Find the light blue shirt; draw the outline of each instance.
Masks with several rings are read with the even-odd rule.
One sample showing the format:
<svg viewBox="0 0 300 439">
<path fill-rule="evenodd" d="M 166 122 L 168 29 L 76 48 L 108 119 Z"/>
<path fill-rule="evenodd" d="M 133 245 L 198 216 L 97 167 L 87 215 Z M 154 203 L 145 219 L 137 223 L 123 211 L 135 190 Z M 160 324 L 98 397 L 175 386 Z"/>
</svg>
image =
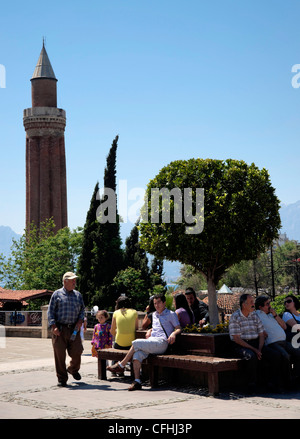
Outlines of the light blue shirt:
<svg viewBox="0 0 300 439">
<path fill-rule="evenodd" d="M 167 339 L 174 330 L 175 327 L 180 325 L 177 314 L 169 309 L 165 308 L 165 309 L 160 315 L 156 310 L 152 315 L 152 330 L 151 337 L 157 337 Z M 162 327 L 163 326 L 167 334 L 167 337 Z"/>
<path fill-rule="evenodd" d="M 256 312 L 260 319 L 268 336 L 265 341 L 266 346 L 267 345 L 275 342 L 282 341 L 286 340 L 286 335 L 284 330 L 277 322 L 271 312 L 267 314 L 266 313 L 260 310 L 256 310 Z"/>
</svg>

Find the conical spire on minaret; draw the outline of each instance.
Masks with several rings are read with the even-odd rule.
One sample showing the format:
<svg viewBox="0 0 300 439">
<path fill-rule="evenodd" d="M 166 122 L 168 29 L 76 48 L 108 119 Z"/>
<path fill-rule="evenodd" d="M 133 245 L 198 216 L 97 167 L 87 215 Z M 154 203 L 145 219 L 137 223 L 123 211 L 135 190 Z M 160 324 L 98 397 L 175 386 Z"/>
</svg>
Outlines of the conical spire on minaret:
<svg viewBox="0 0 300 439">
<path fill-rule="evenodd" d="M 34 79 L 44 78 L 57 80 L 56 78 L 52 67 L 44 45 L 44 38 L 43 40 L 43 46 L 36 66 L 32 77 L 31 80 Z"/>
<path fill-rule="evenodd" d="M 31 82 L 32 107 L 24 110 L 23 115 L 23 122 L 26 133 L 26 227 L 29 231 L 33 222 L 39 230 L 41 224 L 48 219 L 52 218 L 55 224 L 55 231 L 67 226 L 67 201 L 66 168 L 64 134 L 66 123 L 66 114 L 64 110 L 57 107 L 57 81 L 47 54 L 43 40 L 43 45 Z"/>
</svg>

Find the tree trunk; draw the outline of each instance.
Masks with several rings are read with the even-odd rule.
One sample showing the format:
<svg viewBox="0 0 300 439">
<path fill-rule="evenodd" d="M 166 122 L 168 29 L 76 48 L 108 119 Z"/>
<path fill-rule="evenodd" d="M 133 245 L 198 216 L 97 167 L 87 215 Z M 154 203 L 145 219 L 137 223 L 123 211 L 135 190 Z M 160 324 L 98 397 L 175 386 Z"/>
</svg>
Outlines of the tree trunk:
<svg viewBox="0 0 300 439">
<path fill-rule="evenodd" d="M 219 322 L 219 317 L 218 313 L 217 300 L 216 286 L 213 279 L 209 277 L 208 278 L 207 280 L 208 284 L 208 298 L 209 314 L 210 324 L 215 327 Z"/>
</svg>

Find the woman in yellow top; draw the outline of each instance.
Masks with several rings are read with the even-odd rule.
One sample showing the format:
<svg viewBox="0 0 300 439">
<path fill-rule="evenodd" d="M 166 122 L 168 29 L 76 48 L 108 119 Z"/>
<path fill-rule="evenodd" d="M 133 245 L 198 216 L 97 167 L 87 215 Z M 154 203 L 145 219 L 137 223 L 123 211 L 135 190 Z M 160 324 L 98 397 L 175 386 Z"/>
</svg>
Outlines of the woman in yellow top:
<svg viewBox="0 0 300 439">
<path fill-rule="evenodd" d="M 120 296 L 116 302 L 116 310 L 113 315 L 111 327 L 111 334 L 115 337 L 114 348 L 119 349 L 129 350 L 131 346 L 133 340 L 136 338 L 135 333 L 138 328 L 138 315 L 137 311 L 131 308 L 131 304 L 129 298 L 125 296 Z"/>
</svg>

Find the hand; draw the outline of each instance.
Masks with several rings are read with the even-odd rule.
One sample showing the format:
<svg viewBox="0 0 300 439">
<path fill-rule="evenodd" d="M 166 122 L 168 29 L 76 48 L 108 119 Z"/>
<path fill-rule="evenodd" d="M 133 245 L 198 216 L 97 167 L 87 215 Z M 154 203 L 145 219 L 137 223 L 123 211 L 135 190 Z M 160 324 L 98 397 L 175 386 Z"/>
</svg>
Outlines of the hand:
<svg viewBox="0 0 300 439">
<path fill-rule="evenodd" d="M 200 327 L 202 327 L 206 322 L 206 320 L 205 319 L 201 319 L 199 322 Z"/>
<path fill-rule="evenodd" d="M 176 335 L 173 333 L 171 333 L 171 334 L 168 339 L 169 340 L 167 340 L 169 344 L 173 344 L 176 340 Z"/>
<path fill-rule="evenodd" d="M 56 327 L 52 327 L 53 334 L 57 336 L 60 336 L 60 332 L 58 328 L 59 327 L 54 326 Z"/>
<path fill-rule="evenodd" d="M 262 356 L 262 352 L 259 350 L 255 348 L 253 349 L 257 356 L 258 360 L 261 360 Z"/>
<path fill-rule="evenodd" d="M 152 332 L 152 328 L 150 329 L 146 332 L 145 337 L 146 339 L 150 337 Z"/>
</svg>

